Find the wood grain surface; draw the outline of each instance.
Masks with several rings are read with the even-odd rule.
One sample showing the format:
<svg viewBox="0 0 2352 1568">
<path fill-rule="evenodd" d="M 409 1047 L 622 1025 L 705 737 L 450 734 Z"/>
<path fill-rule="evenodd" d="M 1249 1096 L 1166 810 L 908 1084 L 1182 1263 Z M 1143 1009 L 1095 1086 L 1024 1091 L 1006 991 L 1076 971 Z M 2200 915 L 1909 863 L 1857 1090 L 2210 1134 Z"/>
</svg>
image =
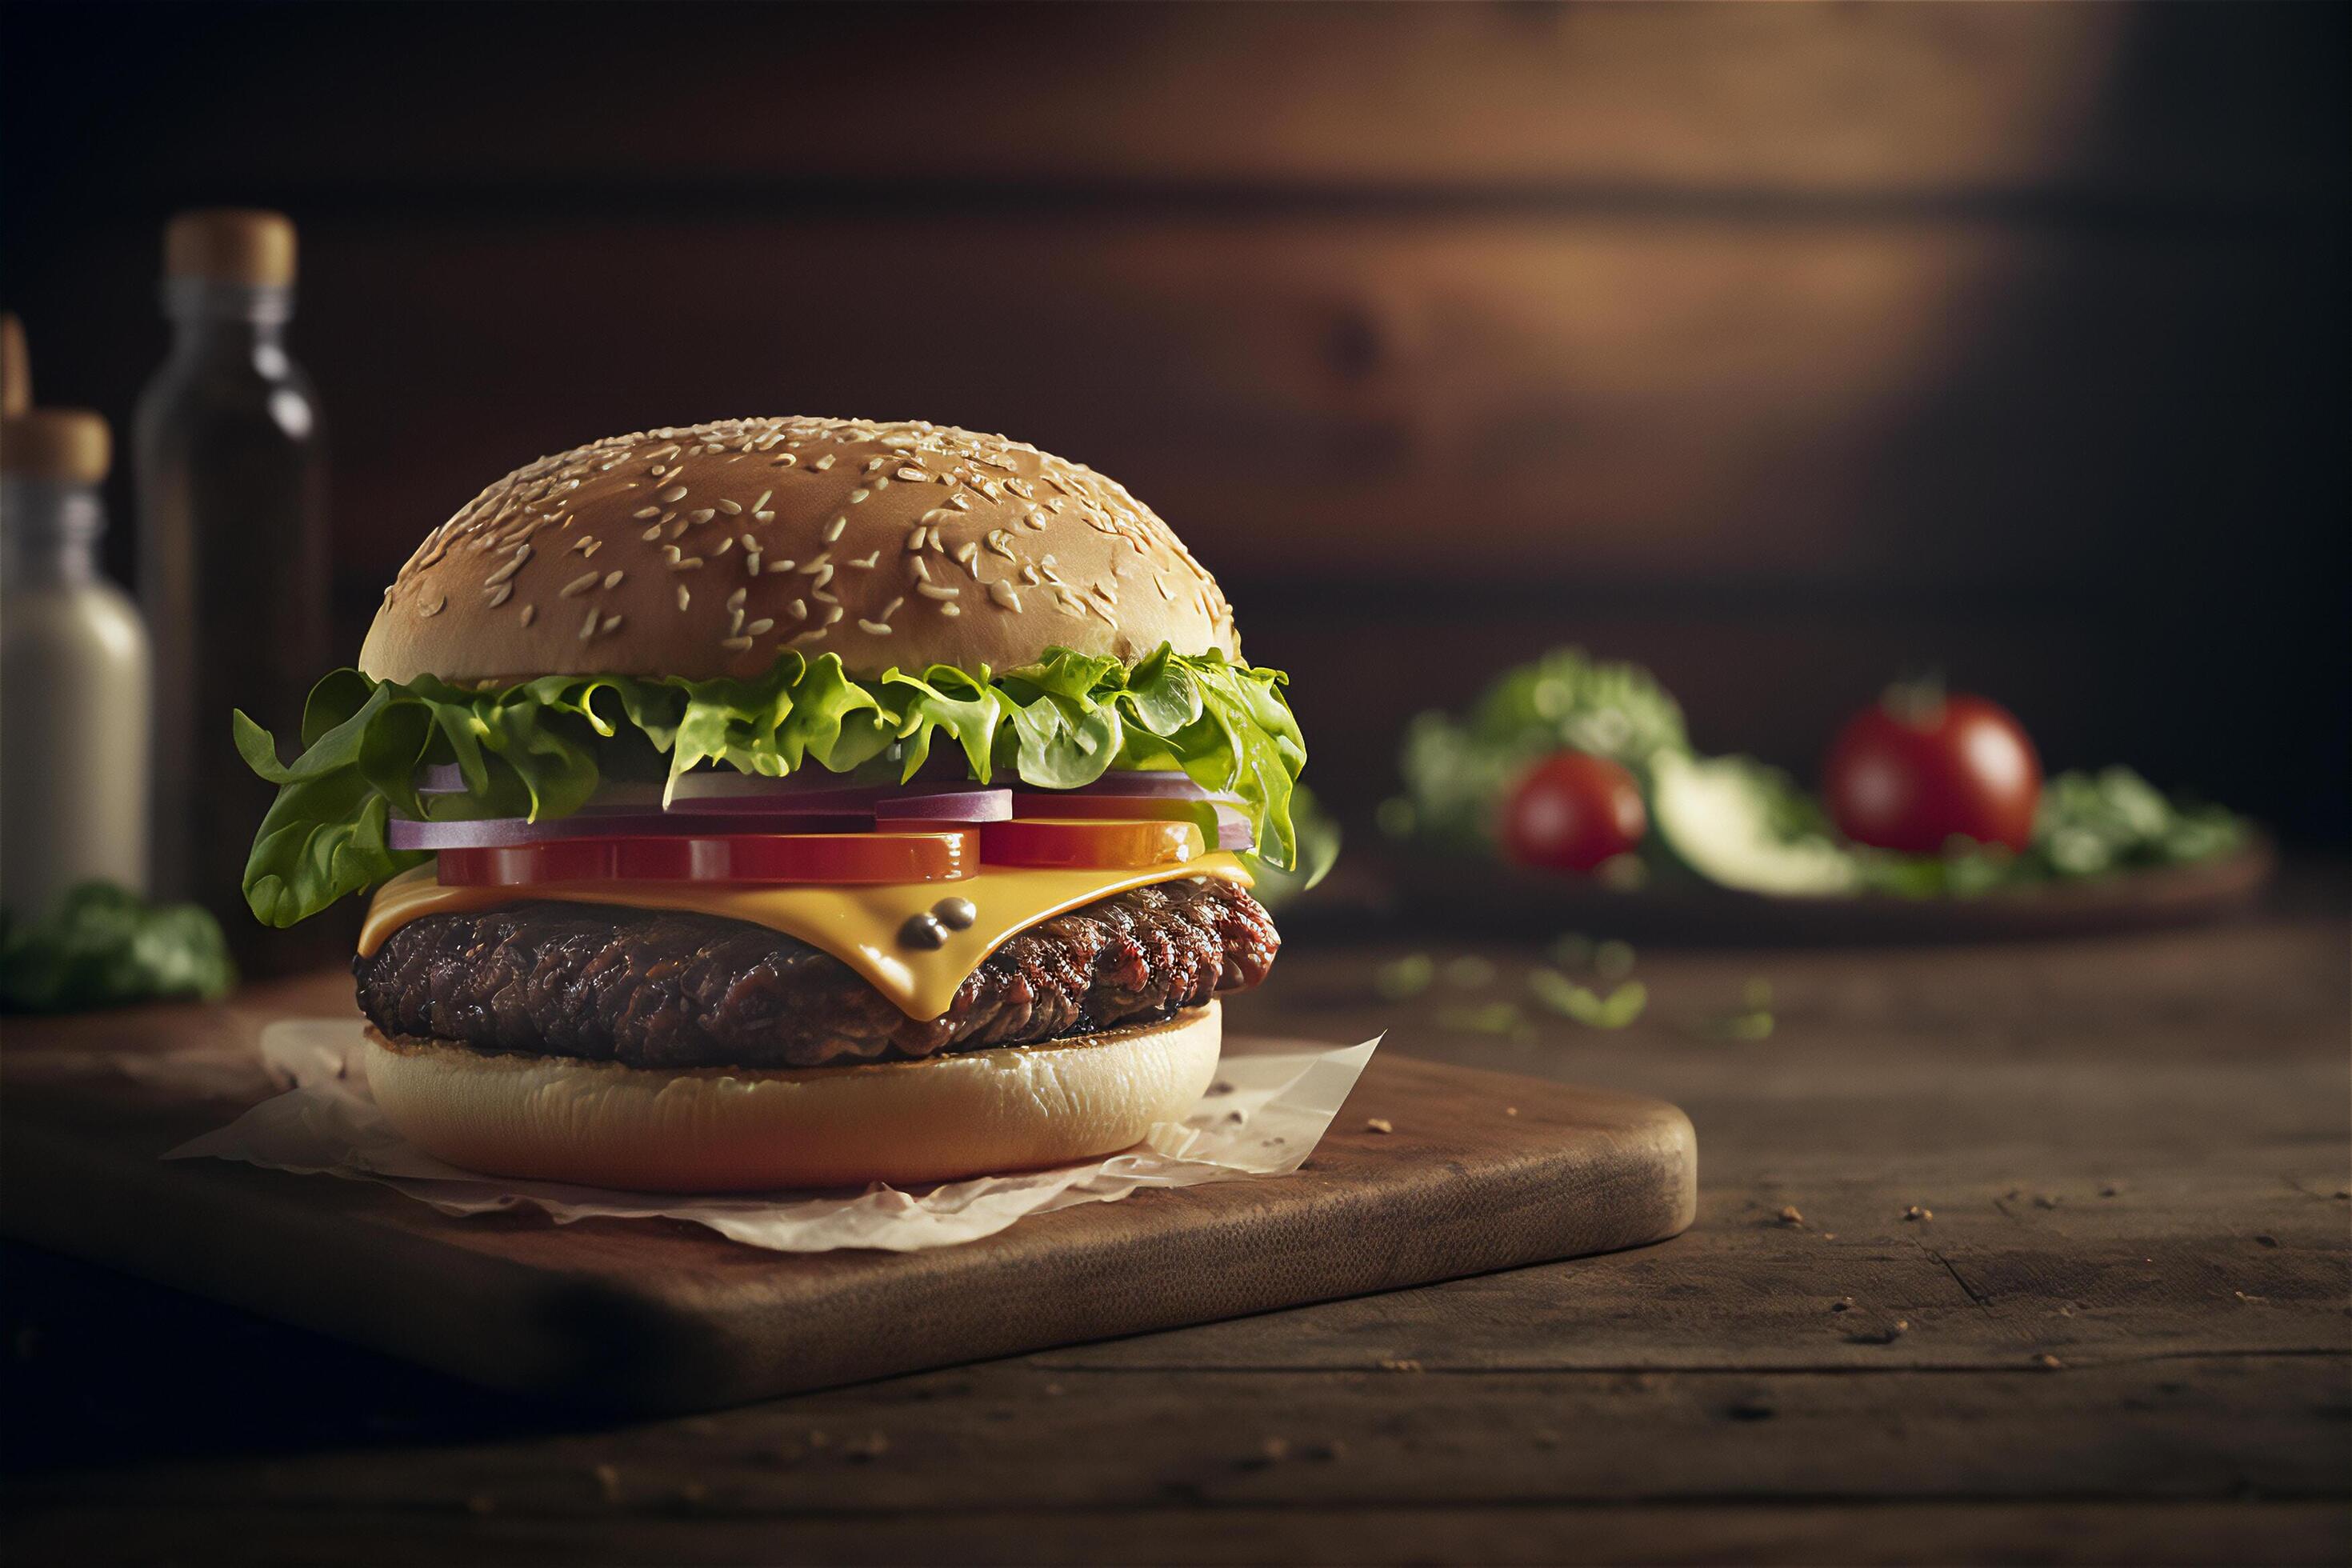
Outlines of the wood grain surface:
<svg viewBox="0 0 2352 1568">
<path fill-rule="evenodd" d="M 331 974 L 247 991 L 235 1010 L 160 1006 L 61 1026 L 18 1022 L 0 1057 L 9 1074 L 4 1224 L 11 1236 L 188 1289 L 509 1392 L 645 1414 L 693 1409 L 1658 1241 L 1687 1226 L 1696 1199 L 1695 1148 L 1688 1121 L 1671 1106 L 1636 1097 L 1377 1056 L 1307 1168 L 1288 1177 L 1152 1192 L 1034 1217 L 980 1242 L 919 1252 L 788 1255 L 741 1247 L 679 1221 L 591 1221 L 559 1226 L 523 1215 L 452 1218 L 388 1189 L 204 1161 L 160 1163 L 159 1153 L 272 1090 L 258 1071 L 253 1020 L 350 1012 L 347 979 Z"/>
<path fill-rule="evenodd" d="M 1265 1034 L 1392 1032 L 1384 1051 L 1670 1099 L 1689 1110 L 1708 1151 L 1696 1226 L 1674 1244 L 888 1380 L 687 1419 L 619 1423 L 551 1415 L 226 1310 L 19 1248 L 11 1252 L 9 1545 L 22 1561 L 476 1562 L 2340 1562 L 2352 1544 L 2352 1247 L 2351 953 L 2342 876 L 2304 870 L 2254 921 L 2203 931 L 1939 951 L 1642 952 L 1650 1012 L 1621 1034 L 1536 1018 L 1526 1038 L 1465 1030 L 1457 1008 L 1517 991 L 1534 950 L 1433 935 L 1290 945 L 1275 983 L 1234 1008 L 1234 1027 Z M 1376 994 L 1381 966 L 1412 949 L 1492 963 L 1492 978 L 1396 1004 Z M 1774 986 L 1772 1037 L 1735 1044 L 1710 1026 L 1759 975 Z"/>
</svg>

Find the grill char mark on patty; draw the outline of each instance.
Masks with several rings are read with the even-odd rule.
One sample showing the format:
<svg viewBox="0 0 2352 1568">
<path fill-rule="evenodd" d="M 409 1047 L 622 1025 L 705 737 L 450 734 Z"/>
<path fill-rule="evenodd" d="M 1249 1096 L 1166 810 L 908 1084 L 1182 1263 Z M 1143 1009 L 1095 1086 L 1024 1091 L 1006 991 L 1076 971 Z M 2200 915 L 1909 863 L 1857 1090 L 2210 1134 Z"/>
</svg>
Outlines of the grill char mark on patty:
<svg viewBox="0 0 2352 1568">
<path fill-rule="evenodd" d="M 403 927 L 354 965 L 362 1010 L 384 1033 L 457 1040 L 486 1050 L 612 1060 L 644 1068 L 810 1067 L 925 1058 L 947 1052 L 1032 1043 L 1156 1019 L 1261 983 L 1280 944 L 1269 914 L 1243 889 L 1220 881 L 1178 881 L 1137 888 L 1044 921 L 1010 938 L 966 978 L 940 1018 L 914 1020 L 837 958 L 777 931 L 718 916 L 537 900 L 478 913 L 428 916 Z"/>
</svg>

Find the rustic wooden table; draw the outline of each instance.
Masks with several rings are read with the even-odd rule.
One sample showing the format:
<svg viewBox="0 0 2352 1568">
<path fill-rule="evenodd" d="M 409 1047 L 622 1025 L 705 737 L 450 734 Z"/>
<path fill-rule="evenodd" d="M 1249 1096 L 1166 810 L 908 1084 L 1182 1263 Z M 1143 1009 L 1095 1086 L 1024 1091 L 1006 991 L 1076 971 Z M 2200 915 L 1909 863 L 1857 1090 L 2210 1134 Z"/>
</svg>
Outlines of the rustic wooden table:
<svg viewBox="0 0 2352 1568">
<path fill-rule="evenodd" d="M 1700 1131 L 1702 1206 L 1696 1228 L 1662 1247 L 763 1404 L 716 1415 L 616 1427 L 524 1410 L 385 1362 L 35 1252 L 10 1253 L 8 1536 L 13 1559 L 302 1562 L 1185 1561 L 2329 1561 L 2352 1548 L 2352 1354 L 2346 898 L 2340 878 L 2304 876 L 2269 914 L 2226 929 L 2053 945 L 1920 952 L 1644 952 L 1650 1013 L 1622 1034 L 1541 1022 L 1528 1037 L 1464 1030 L 1465 1008 L 1515 988 L 1532 952 L 1498 952 L 1488 986 L 1381 1000 L 1380 966 L 1411 951 L 1461 957 L 1465 944 L 1332 936 L 1295 941 L 1270 990 L 1234 1008 L 1236 1028 L 1355 1038 L 1387 1026 L 1388 1049 L 1663 1095 L 1686 1107 Z M 1710 1028 L 1760 975 L 1774 994 L 1770 1037 L 1735 1041 Z"/>
</svg>

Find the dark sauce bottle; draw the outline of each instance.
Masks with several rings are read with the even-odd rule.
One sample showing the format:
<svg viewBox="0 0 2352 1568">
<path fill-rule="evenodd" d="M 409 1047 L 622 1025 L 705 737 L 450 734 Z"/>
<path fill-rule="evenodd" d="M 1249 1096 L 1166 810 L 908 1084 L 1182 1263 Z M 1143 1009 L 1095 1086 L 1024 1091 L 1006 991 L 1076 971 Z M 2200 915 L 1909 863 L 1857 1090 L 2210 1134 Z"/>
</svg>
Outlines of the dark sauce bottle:
<svg viewBox="0 0 2352 1568">
<path fill-rule="evenodd" d="M 282 342 L 294 300 L 295 229 L 278 213 L 209 209 L 177 216 L 166 228 L 163 305 L 174 331 L 171 354 L 142 394 L 133 423 L 139 587 L 155 652 L 153 881 L 159 898 L 196 900 L 217 915 L 245 971 L 262 974 L 326 959 L 320 941 L 267 931 L 249 913 L 240 890 L 245 858 L 275 789 L 249 772 L 232 743 L 231 710 L 243 708 L 294 751 L 307 689 L 330 668 L 329 540 L 324 508 L 324 453 L 316 398 Z"/>
</svg>

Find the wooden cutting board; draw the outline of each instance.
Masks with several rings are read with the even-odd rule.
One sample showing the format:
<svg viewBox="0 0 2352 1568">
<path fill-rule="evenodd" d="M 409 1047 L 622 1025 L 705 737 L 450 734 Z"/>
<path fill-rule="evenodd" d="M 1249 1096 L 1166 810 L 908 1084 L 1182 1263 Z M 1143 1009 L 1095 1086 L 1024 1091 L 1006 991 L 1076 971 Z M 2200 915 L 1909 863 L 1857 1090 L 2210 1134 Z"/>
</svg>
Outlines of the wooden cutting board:
<svg viewBox="0 0 2352 1568">
<path fill-rule="evenodd" d="M 926 1252 L 785 1255 L 746 1248 L 684 1222 L 593 1220 L 562 1226 L 520 1215 L 452 1218 L 380 1185 L 205 1161 L 161 1162 L 158 1154 L 275 1092 L 258 1069 L 255 1041 L 266 1022 L 348 1009 L 348 978 L 323 976 L 251 991 L 229 1006 L 162 1006 L 58 1021 L 9 1020 L 0 1049 L 0 1226 L 8 1235 L 375 1348 L 504 1390 L 649 1414 L 700 1409 L 914 1370 L 1223 1318 L 1654 1242 L 1679 1234 L 1696 1212 L 1696 1141 L 1685 1113 L 1659 1101 L 1419 1061 L 1384 1046 L 1306 1168 L 1287 1176 L 1155 1191 L 1032 1217 L 989 1239 Z"/>
</svg>

